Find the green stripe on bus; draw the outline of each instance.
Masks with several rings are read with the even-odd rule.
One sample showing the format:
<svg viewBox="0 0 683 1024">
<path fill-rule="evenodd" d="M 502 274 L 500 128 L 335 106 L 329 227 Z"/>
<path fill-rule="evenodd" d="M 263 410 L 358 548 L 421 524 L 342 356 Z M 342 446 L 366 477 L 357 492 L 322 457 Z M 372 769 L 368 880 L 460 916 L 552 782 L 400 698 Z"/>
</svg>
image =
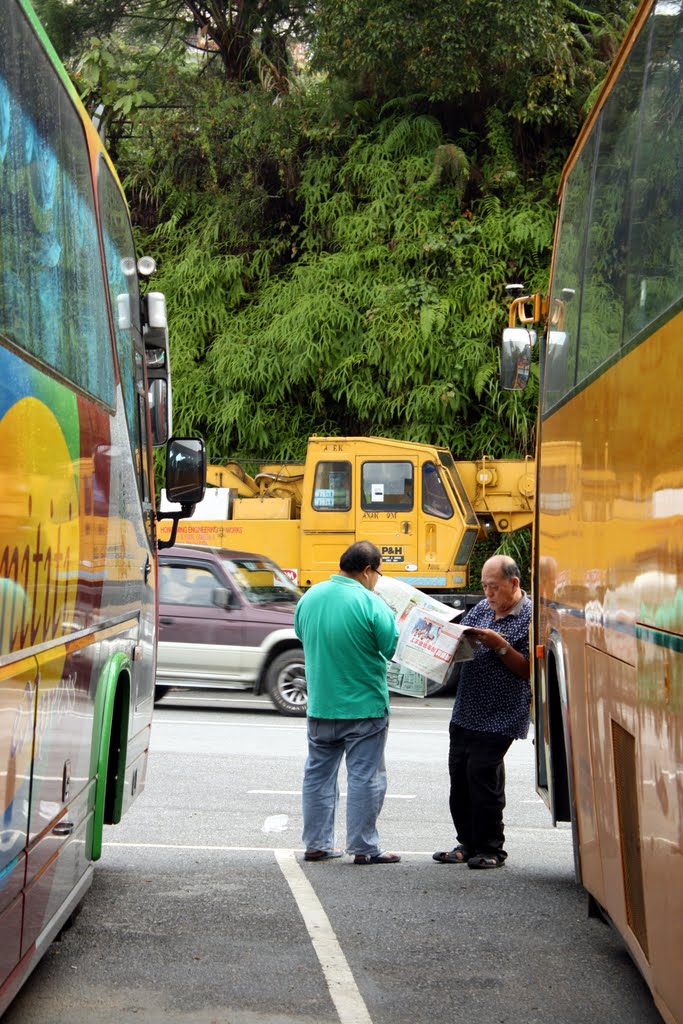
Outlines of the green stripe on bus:
<svg viewBox="0 0 683 1024">
<path fill-rule="evenodd" d="M 676 653 L 683 653 L 683 636 L 666 632 L 640 624 L 636 624 L 635 631 L 636 638 L 675 652 Z"/>
</svg>

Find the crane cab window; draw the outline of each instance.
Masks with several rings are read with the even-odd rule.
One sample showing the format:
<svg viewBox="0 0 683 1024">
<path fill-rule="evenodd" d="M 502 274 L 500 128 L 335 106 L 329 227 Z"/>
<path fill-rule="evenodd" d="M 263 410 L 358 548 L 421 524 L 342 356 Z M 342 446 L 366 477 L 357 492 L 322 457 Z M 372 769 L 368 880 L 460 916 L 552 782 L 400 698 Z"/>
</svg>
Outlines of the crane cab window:
<svg viewBox="0 0 683 1024">
<path fill-rule="evenodd" d="M 432 462 L 424 462 L 422 469 L 422 508 L 425 513 L 445 519 L 453 517 L 453 508 L 436 465 Z"/>
<path fill-rule="evenodd" d="M 414 481 L 414 465 L 410 462 L 365 462 L 362 467 L 362 509 L 381 511 L 410 511 L 413 507 Z"/>
<path fill-rule="evenodd" d="M 351 507 L 351 466 L 350 462 L 320 461 L 316 467 L 312 505 L 316 511 L 348 511 Z"/>
</svg>

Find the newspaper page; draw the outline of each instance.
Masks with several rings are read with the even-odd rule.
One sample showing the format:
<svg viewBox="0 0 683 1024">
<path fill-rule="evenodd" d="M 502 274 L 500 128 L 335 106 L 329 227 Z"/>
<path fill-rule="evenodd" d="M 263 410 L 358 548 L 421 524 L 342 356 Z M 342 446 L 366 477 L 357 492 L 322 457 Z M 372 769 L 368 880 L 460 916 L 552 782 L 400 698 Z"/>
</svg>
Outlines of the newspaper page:
<svg viewBox="0 0 683 1024">
<path fill-rule="evenodd" d="M 388 605 L 394 614 L 400 632 L 398 644 L 388 674 L 388 689 L 410 696 L 426 697 L 428 679 L 443 683 L 453 662 L 472 659 L 473 648 L 466 638 L 466 628 L 451 621 L 462 613 L 405 583 L 382 576 L 374 590 Z"/>
<path fill-rule="evenodd" d="M 413 609 L 399 625 L 400 633 L 398 644 L 393 660 L 426 676 L 439 682 L 443 682 L 452 661 L 471 660 L 474 652 L 466 637 L 467 628 L 450 621 L 434 612 L 428 611 L 418 607 Z"/>
<path fill-rule="evenodd" d="M 388 690 L 407 696 L 422 698 L 427 696 L 427 677 L 411 669 L 402 666 L 393 661 L 388 664 L 387 677 Z"/>
<path fill-rule="evenodd" d="M 420 591 L 416 588 L 399 580 L 393 579 L 383 575 L 377 582 L 374 590 L 389 606 L 394 614 L 400 629 L 400 620 L 408 614 L 414 607 L 420 607 L 444 616 L 448 619 L 452 619 L 463 613 L 462 611 L 449 606 Z"/>
</svg>

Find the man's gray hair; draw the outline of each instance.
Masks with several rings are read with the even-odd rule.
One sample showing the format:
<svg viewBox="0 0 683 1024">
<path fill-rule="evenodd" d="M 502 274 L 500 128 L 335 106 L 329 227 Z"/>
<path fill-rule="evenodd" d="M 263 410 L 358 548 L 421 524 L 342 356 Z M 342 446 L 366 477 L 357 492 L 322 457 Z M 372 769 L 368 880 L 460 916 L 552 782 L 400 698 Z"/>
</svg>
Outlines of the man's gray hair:
<svg viewBox="0 0 683 1024">
<path fill-rule="evenodd" d="M 500 569 L 502 576 L 508 579 L 516 578 L 521 579 L 519 568 L 514 560 L 509 556 L 498 556 L 501 558 Z"/>
</svg>

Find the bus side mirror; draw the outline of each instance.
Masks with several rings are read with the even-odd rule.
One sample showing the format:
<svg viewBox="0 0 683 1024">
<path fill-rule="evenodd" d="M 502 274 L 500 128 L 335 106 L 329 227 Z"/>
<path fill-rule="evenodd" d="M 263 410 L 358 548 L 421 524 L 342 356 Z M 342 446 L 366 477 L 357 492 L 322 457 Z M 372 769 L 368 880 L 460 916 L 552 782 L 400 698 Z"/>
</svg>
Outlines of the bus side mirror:
<svg viewBox="0 0 683 1024">
<path fill-rule="evenodd" d="M 165 445 L 169 438 L 170 428 L 169 416 L 170 410 L 169 393 L 169 381 L 163 377 L 157 377 L 149 380 L 148 393 L 148 401 L 150 412 L 152 439 L 153 447 L 159 447 Z"/>
<path fill-rule="evenodd" d="M 532 348 L 536 341 L 536 332 L 520 327 L 509 327 L 504 330 L 502 339 L 501 356 L 500 383 L 502 388 L 506 390 L 522 390 L 526 388 L 530 374 Z"/>
<path fill-rule="evenodd" d="M 145 358 L 148 386 L 148 405 L 150 412 L 152 443 L 153 447 L 160 447 L 166 444 L 172 432 L 171 376 L 169 362 L 169 345 L 165 296 L 160 292 L 150 292 L 141 299 L 141 312 Z M 125 311 L 120 308 L 119 319 Z"/>
<path fill-rule="evenodd" d="M 183 506 L 194 506 L 203 499 L 206 485 L 206 454 L 203 440 L 199 438 L 170 438 L 167 447 L 166 474 L 166 495 L 169 502 Z"/>
<path fill-rule="evenodd" d="M 157 540 L 158 549 L 174 546 L 179 520 L 193 516 L 196 505 L 204 498 L 206 486 L 206 451 L 202 438 L 171 438 L 166 445 L 166 495 L 169 503 L 181 505 L 180 511 L 156 512 L 157 519 L 171 519 L 173 523 L 170 537 L 166 540 Z"/>
</svg>

